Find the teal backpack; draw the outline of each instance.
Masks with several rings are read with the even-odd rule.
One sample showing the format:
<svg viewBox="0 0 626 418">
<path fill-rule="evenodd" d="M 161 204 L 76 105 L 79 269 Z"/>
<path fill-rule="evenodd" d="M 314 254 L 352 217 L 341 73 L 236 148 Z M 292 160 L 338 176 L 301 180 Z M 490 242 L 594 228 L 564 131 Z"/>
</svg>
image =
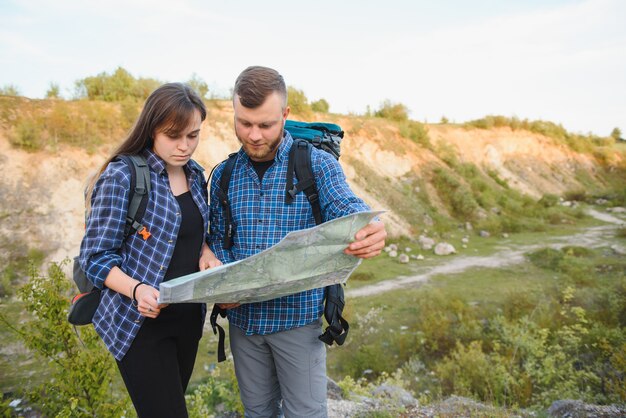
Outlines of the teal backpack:
<svg viewBox="0 0 626 418">
<path fill-rule="evenodd" d="M 298 193 L 304 192 L 312 208 L 313 215 L 317 225 L 321 224 L 323 219 L 311 163 L 311 155 L 313 147 L 326 151 L 339 160 L 340 154 L 340 146 L 344 133 L 340 126 L 330 123 L 314 122 L 310 123 L 287 120 L 284 127 L 290 133 L 294 140 L 289 156 L 287 174 L 287 181 L 285 187 L 285 204 L 291 204 Z M 340 283 L 325 288 L 324 299 L 325 303 L 324 314 L 328 326 L 323 334 L 319 336 L 320 340 L 329 345 L 335 342 L 339 345 L 344 344 L 349 328 L 349 323 L 341 316 L 345 303 L 344 290 Z M 223 249 L 230 249 L 233 244 L 233 238 L 235 233 L 228 196 L 228 188 L 236 160 L 237 153 L 232 153 L 226 161 L 217 192 L 224 213 L 225 225 L 223 244 Z M 218 315 L 225 317 L 227 313 L 215 304 L 209 320 L 215 334 L 220 333 L 218 347 L 218 362 L 225 360 L 224 345 L 224 331 L 217 323 Z M 293 184 L 294 172 L 298 182 Z"/>
</svg>

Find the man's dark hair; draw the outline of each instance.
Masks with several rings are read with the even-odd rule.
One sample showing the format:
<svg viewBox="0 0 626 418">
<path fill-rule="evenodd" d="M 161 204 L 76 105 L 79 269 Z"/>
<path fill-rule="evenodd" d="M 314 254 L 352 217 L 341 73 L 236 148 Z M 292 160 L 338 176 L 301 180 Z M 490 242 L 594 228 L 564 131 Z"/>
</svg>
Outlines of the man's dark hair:
<svg viewBox="0 0 626 418">
<path fill-rule="evenodd" d="M 238 77 L 235 83 L 234 91 L 234 95 L 239 97 L 240 102 L 244 107 L 253 109 L 261 106 L 267 97 L 274 92 L 278 92 L 283 97 L 284 101 L 283 108 L 287 105 L 287 89 L 283 77 L 275 70 L 267 67 L 257 66 L 250 66 L 243 71 Z"/>
</svg>

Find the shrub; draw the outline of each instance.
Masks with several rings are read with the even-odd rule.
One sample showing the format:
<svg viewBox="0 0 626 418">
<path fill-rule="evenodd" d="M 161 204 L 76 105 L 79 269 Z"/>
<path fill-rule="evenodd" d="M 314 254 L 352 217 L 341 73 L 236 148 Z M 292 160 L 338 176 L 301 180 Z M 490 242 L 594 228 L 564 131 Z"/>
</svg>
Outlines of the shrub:
<svg viewBox="0 0 626 418">
<path fill-rule="evenodd" d="M 329 104 L 324 98 L 318 100 L 311 103 L 311 109 L 316 112 L 324 113 L 328 113 L 330 108 Z"/>
<path fill-rule="evenodd" d="M 43 146 L 44 142 L 42 138 L 43 132 L 40 121 L 37 119 L 31 119 L 20 117 L 16 123 L 12 134 L 10 135 L 9 140 L 12 145 L 30 151 L 35 151 L 41 149 Z"/>
<path fill-rule="evenodd" d="M 380 106 L 378 110 L 374 112 L 374 116 L 394 121 L 408 121 L 408 108 L 404 104 L 398 103 L 394 103 L 389 100 L 385 100 Z"/>
<path fill-rule="evenodd" d="M 434 174 L 433 183 L 436 188 L 439 195 L 445 203 L 447 203 L 451 208 L 454 215 L 460 218 L 467 219 L 472 219 L 479 206 L 474 199 L 470 191 L 464 186 L 447 170 L 440 168 L 436 168 L 433 173 Z"/>
<path fill-rule="evenodd" d="M 27 348 L 31 350 L 50 367 L 52 376 L 50 380 L 36 388 L 24 387 L 30 402 L 45 416 L 63 416 L 82 417 L 105 416 L 123 416 L 129 409 L 130 403 L 128 397 L 115 390 L 114 381 L 119 379 L 114 360 L 105 348 L 92 327 L 81 327 L 82 344 L 67 320 L 70 284 L 62 271 L 62 265 L 52 263 L 46 276 L 42 275 L 32 266 L 29 282 L 19 290 L 19 294 L 25 305 L 25 309 L 34 317 L 29 323 L 15 325 L 0 313 L 0 319 L 10 329 L 16 332 Z"/>
<path fill-rule="evenodd" d="M 12 84 L 7 84 L 1 87 L 0 88 L 0 95 L 13 96 L 19 96 L 20 92 L 18 87 Z"/>
<path fill-rule="evenodd" d="M 551 207 L 558 205 L 559 201 L 560 200 L 558 196 L 553 194 L 544 194 L 540 200 L 538 202 L 540 205 L 546 208 Z"/>
<path fill-rule="evenodd" d="M 238 416 L 243 416 L 244 411 L 239 396 L 239 390 L 233 367 L 229 364 L 222 363 L 208 373 L 208 378 L 194 390 L 192 394 L 186 396 L 187 405 L 190 418 L 201 418 L 212 416 L 220 407 L 228 411 L 238 413 Z"/>
<path fill-rule="evenodd" d="M 103 72 L 95 76 L 87 77 L 75 82 L 76 98 L 87 98 L 91 100 L 116 101 L 120 101 L 129 97 L 141 100 L 145 100 L 149 94 L 162 84 L 159 80 L 148 78 L 135 78 L 126 70 L 119 66 L 111 75 Z"/>
<path fill-rule="evenodd" d="M 197 74 L 193 73 L 190 79 L 186 82 L 201 98 L 206 99 L 209 92 L 208 84 L 201 78 Z"/>
<path fill-rule="evenodd" d="M 440 379 L 443 393 L 476 398 L 502 404 L 508 403 L 507 394 L 511 395 L 508 389 L 508 385 L 511 378 L 504 366 L 503 361 L 496 355 L 489 355 L 483 352 L 481 343 L 473 340 L 467 347 L 458 341 L 455 350 L 437 365 L 436 370 L 437 375 Z"/>
<path fill-rule="evenodd" d="M 56 99 L 60 98 L 60 88 L 58 84 L 56 83 L 50 83 L 50 85 L 46 93 L 45 97 L 49 99 Z"/>
<path fill-rule="evenodd" d="M 555 271 L 560 271 L 560 267 L 561 263 L 565 256 L 561 251 L 550 248 L 545 248 L 533 252 L 525 256 L 530 260 L 532 264 L 538 267 Z"/>
<path fill-rule="evenodd" d="M 588 200 L 589 196 L 586 190 L 582 189 L 577 189 L 579 190 L 570 190 L 565 192 L 564 195 L 564 199 L 568 201 L 573 201 L 584 202 Z"/>
<path fill-rule="evenodd" d="M 399 131 L 400 135 L 406 138 L 410 139 L 414 142 L 428 149 L 432 149 L 432 145 L 429 137 L 427 128 L 422 124 L 418 122 L 410 120 L 406 120 L 399 124 Z"/>
<path fill-rule="evenodd" d="M 311 107 L 305 94 L 302 90 L 299 90 L 289 85 L 288 90 L 288 102 L 291 109 L 294 113 L 304 115 L 310 113 Z"/>
</svg>

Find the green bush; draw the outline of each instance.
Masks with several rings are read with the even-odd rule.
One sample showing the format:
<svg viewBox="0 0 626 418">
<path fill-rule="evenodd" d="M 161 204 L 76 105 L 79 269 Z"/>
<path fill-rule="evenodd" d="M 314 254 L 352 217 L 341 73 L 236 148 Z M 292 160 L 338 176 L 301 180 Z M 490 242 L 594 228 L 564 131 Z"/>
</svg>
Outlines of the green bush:
<svg viewBox="0 0 626 418">
<path fill-rule="evenodd" d="M 293 113 L 301 115 L 308 115 L 311 111 L 311 107 L 305 94 L 302 90 L 299 90 L 289 85 L 288 90 L 288 103 L 291 110 Z"/>
<path fill-rule="evenodd" d="M 243 416 L 244 411 L 239 396 L 239 390 L 234 370 L 231 364 L 222 363 L 209 373 L 207 379 L 194 390 L 192 394 L 186 396 L 189 418 L 202 418 L 210 416 L 221 408 L 227 411 L 238 413 L 239 416 Z"/>
<path fill-rule="evenodd" d="M 62 272 L 62 265 L 52 263 L 46 275 L 42 275 L 33 267 L 31 268 L 30 281 L 19 290 L 19 295 L 25 304 L 25 308 L 33 317 L 32 321 L 22 324 L 15 324 L 9 319 L 0 314 L 0 321 L 15 332 L 23 342 L 43 363 L 48 365 L 52 376 L 50 380 L 36 387 L 25 386 L 24 390 L 30 402 L 45 416 L 71 417 L 122 416 L 130 410 L 129 397 L 114 389 L 119 383 L 119 378 L 113 357 L 107 351 L 92 327 L 81 327 L 81 342 L 67 320 L 69 301 L 70 282 Z"/>
<path fill-rule="evenodd" d="M 374 112 L 374 116 L 394 121 L 407 121 L 409 112 L 407 107 L 403 104 L 399 103 L 394 103 L 389 100 L 385 100 L 380 106 L 378 110 Z"/>
<path fill-rule="evenodd" d="M 458 218 L 464 220 L 471 220 L 475 215 L 478 205 L 474 199 L 471 192 L 454 177 L 450 171 L 442 168 L 436 168 L 433 172 L 433 183 L 442 201 L 450 207 L 453 214 Z"/>
<path fill-rule="evenodd" d="M 12 135 L 10 134 L 9 140 L 12 145 L 30 151 L 35 151 L 41 149 L 43 145 L 42 131 L 39 119 L 28 119 L 20 117 L 15 124 Z"/>
<path fill-rule="evenodd" d="M 400 135 L 406 138 L 410 139 L 414 142 L 428 149 L 432 149 L 432 145 L 429 137 L 427 128 L 422 124 L 418 122 L 410 120 L 404 120 L 399 123 L 399 129 Z"/>
<path fill-rule="evenodd" d="M 311 103 L 311 109 L 316 112 L 324 113 L 328 113 L 330 108 L 330 107 L 329 103 L 323 98 L 318 100 Z"/>
<path fill-rule="evenodd" d="M 540 200 L 538 202 L 540 205 L 546 208 L 555 206 L 559 204 L 560 199 L 557 195 L 551 194 L 544 194 Z"/>
<path fill-rule="evenodd" d="M 570 190 L 565 192 L 564 195 L 564 199 L 568 201 L 572 201 L 585 202 L 589 200 L 589 196 L 586 190 L 582 189 L 577 189 L 579 190 Z"/>
<path fill-rule="evenodd" d="M 75 82 L 76 98 L 87 98 L 91 100 L 100 100 L 114 102 L 121 101 L 129 97 L 143 101 L 147 98 L 149 94 L 163 83 L 159 80 L 148 78 L 136 78 L 120 66 L 111 74 L 103 72 L 95 76 L 88 77 L 79 80 Z"/>
</svg>

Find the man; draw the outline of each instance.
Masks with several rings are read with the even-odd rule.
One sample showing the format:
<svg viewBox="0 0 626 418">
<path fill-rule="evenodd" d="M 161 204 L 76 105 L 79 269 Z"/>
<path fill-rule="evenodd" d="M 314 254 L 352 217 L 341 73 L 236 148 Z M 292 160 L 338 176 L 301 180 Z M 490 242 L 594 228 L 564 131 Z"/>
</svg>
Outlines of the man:
<svg viewBox="0 0 626 418">
<path fill-rule="evenodd" d="M 225 250 L 222 245 L 225 219 L 217 194 L 224 164 L 216 167 L 211 186 L 211 248 L 222 262 L 229 263 L 249 257 L 277 243 L 289 232 L 315 226 L 312 209 L 304 193 L 299 193 L 291 205 L 284 202 L 288 158 L 293 139 L 283 127 L 289 113 L 286 85 L 281 75 L 273 69 L 255 66 L 243 71 L 236 80 L 233 99 L 235 132 L 242 146 L 233 170 L 228 193 L 235 231 L 232 248 Z M 323 289 L 316 289 L 263 302 L 240 305 L 235 303 L 219 305 L 228 310 L 230 345 L 246 417 L 277 417 L 282 410 L 287 417 L 326 417 L 326 347 L 317 337 L 322 334 Z M 312 165 L 324 221 L 367 210 L 368 206 L 351 192 L 339 163 L 328 153 L 313 148 Z M 386 236 L 384 223 L 376 221 L 361 229 L 344 253 L 368 259 L 381 253 Z"/>
</svg>

